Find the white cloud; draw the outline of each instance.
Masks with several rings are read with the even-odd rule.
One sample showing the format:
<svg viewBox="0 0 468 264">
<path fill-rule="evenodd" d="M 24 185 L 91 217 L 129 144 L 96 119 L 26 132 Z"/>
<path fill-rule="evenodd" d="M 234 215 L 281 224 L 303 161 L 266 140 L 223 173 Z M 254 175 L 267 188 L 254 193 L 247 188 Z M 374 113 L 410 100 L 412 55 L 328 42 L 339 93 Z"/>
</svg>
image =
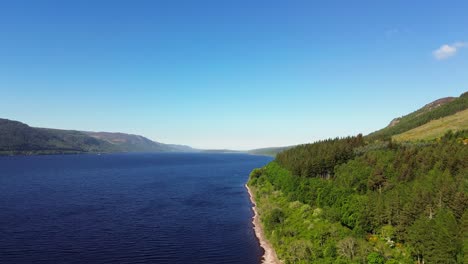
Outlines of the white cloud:
<svg viewBox="0 0 468 264">
<path fill-rule="evenodd" d="M 446 59 L 455 55 L 461 47 L 462 48 L 468 46 L 468 43 L 464 42 L 455 42 L 457 43 L 449 44 L 445 44 L 443 45 L 438 49 L 434 51 L 433 50 L 433 55 L 436 59 L 441 60 Z"/>
</svg>

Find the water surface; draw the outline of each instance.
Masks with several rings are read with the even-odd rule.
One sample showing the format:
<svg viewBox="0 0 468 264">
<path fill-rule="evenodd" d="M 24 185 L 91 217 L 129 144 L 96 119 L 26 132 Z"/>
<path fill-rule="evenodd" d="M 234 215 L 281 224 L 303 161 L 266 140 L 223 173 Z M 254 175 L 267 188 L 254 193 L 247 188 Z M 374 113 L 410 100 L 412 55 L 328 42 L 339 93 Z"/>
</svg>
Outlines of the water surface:
<svg viewBox="0 0 468 264">
<path fill-rule="evenodd" d="M 271 158 L 258 156 L 235 154 L 160 154 L 67 155 L 0 157 L 0 263 L 218 263 L 229 263 L 258 264 L 263 253 L 253 233 L 251 219 L 252 213 L 248 196 L 244 187 L 250 171 L 267 163 Z"/>
</svg>

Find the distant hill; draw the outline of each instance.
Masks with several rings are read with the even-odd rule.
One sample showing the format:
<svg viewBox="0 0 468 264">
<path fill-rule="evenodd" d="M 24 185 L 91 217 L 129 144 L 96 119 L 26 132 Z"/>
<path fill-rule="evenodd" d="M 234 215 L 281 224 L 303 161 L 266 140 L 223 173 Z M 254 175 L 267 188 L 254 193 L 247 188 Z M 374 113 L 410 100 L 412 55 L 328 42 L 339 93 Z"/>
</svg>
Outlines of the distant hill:
<svg viewBox="0 0 468 264">
<path fill-rule="evenodd" d="M 437 119 L 449 116 L 461 111 L 468 109 L 468 92 L 464 92 L 460 97 L 448 97 L 440 99 L 426 105 L 420 109 L 407 115 L 392 120 L 388 126 L 382 129 L 368 135 L 367 138 L 371 140 L 382 139 L 388 139 L 394 136 L 416 128 Z"/>
<path fill-rule="evenodd" d="M 0 155 L 18 155 L 51 154 L 84 153 L 104 153 L 127 152 L 194 152 L 217 153 L 248 153 L 254 155 L 265 155 L 274 156 L 278 153 L 291 147 L 277 147 L 257 149 L 246 151 L 241 151 L 225 149 L 211 149 L 205 150 L 195 149 L 185 145 L 167 144 L 153 141 L 145 137 L 138 135 L 113 132 L 102 132 L 67 130 L 31 127 L 28 125 L 17 121 L 0 118 Z"/>
<path fill-rule="evenodd" d="M 143 152 L 170 152 L 181 151 L 179 152 L 196 151 L 190 147 L 181 145 L 165 144 L 153 141 L 145 137 L 138 135 L 128 134 L 122 133 L 100 132 L 92 132 L 84 131 L 83 133 L 94 138 L 107 142 L 111 144 L 117 149 L 121 151 L 130 152 L 134 151 Z"/>
<path fill-rule="evenodd" d="M 295 146 L 288 146 L 284 147 L 275 147 L 263 148 L 255 149 L 244 151 L 237 150 L 223 149 L 212 149 L 200 150 L 201 152 L 208 153 L 245 153 L 253 155 L 257 155 L 270 156 L 274 157 L 277 154 L 284 150 L 294 147 Z"/>
<path fill-rule="evenodd" d="M 226 149 L 203 149 L 205 150 L 200 150 L 201 152 L 208 153 L 245 153 L 245 151 L 234 150 Z"/>
<path fill-rule="evenodd" d="M 188 146 L 165 144 L 153 141 L 142 136 L 120 133 L 98 132 L 89 132 L 31 127 L 21 122 L 5 119 L 0 119 L 0 154 L 6 155 L 21 154 L 48 154 L 71 153 L 102 153 L 125 152 L 177 152 L 196 151 Z"/>
</svg>

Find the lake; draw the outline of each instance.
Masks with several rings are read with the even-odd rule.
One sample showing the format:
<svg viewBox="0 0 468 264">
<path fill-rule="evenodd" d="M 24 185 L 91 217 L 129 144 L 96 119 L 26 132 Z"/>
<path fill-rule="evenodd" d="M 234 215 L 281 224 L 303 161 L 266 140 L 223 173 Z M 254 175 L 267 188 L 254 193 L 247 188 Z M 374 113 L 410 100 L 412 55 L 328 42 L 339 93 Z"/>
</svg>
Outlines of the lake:
<svg viewBox="0 0 468 264">
<path fill-rule="evenodd" d="M 251 219 L 253 215 L 248 195 L 244 186 L 252 169 L 263 166 L 272 159 L 268 157 L 238 154 L 161 153 L 153 154 L 132 154 L 24 156 L 0 157 L 0 263 L 205 263 L 226 263 L 259 264 L 263 252 L 252 229 Z"/>
</svg>

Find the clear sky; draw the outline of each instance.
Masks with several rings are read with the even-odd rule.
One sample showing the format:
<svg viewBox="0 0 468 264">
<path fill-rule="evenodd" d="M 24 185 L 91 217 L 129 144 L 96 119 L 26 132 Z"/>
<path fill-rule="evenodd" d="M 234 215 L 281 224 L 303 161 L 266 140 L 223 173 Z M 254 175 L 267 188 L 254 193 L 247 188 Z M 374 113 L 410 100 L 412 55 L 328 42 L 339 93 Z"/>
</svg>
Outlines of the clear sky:
<svg viewBox="0 0 468 264">
<path fill-rule="evenodd" d="M 324 138 L 371 132 L 387 125 L 392 118 L 406 114 L 439 97 L 457 96 L 468 89 L 468 1 L 259 1 L 247 0 L 225 1 L 218 0 L 168 1 L 81 1 L 16 0 L 0 2 L 0 117 L 21 121 L 34 126 L 83 130 L 121 132 L 140 134 L 159 142 L 185 144 L 195 147 L 244 149 L 305 143 Z"/>
</svg>

